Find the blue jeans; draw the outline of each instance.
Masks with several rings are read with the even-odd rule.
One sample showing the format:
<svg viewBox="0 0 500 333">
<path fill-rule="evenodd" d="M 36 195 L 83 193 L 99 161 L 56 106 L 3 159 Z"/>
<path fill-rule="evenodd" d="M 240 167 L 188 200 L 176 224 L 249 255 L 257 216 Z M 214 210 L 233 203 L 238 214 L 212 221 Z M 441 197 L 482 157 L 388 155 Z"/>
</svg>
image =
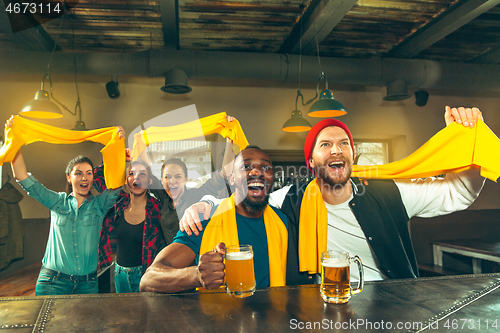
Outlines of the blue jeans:
<svg viewBox="0 0 500 333">
<path fill-rule="evenodd" d="M 115 261 L 115 268 L 114 273 L 115 275 L 114 279 L 115 283 L 116 293 L 128 293 L 139 292 L 139 286 L 142 275 L 142 266 L 132 267 L 125 267 L 118 265 Z"/>
<path fill-rule="evenodd" d="M 48 270 L 42 267 L 37 280 L 35 292 L 35 296 L 54 295 L 83 294 L 98 294 L 98 282 L 96 274 L 89 274 L 89 277 L 82 281 L 76 281 L 61 273 L 56 271 Z"/>
</svg>

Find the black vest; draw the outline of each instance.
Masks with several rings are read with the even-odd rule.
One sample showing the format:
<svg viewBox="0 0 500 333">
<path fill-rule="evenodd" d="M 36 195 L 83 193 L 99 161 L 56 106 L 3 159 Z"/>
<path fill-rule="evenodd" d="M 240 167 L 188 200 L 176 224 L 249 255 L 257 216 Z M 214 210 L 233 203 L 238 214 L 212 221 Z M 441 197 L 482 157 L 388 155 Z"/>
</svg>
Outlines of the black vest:
<svg viewBox="0 0 500 333">
<path fill-rule="evenodd" d="M 390 278 L 413 278 L 418 277 L 417 264 L 408 228 L 409 219 L 398 188 L 392 180 L 369 180 L 367 185 L 361 184 L 358 178 L 352 178 L 357 188 L 353 199 L 348 203 L 362 229 L 385 274 Z M 292 185 L 282 205 L 282 210 L 287 216 L 289 220 L 289 237 L 287 269 L 287 285 L 314 283 L 314 279 L 305 272 L 298 272 L 298 230 L 301 202 L 307 184 L 299 185 Z"/>
</svg>

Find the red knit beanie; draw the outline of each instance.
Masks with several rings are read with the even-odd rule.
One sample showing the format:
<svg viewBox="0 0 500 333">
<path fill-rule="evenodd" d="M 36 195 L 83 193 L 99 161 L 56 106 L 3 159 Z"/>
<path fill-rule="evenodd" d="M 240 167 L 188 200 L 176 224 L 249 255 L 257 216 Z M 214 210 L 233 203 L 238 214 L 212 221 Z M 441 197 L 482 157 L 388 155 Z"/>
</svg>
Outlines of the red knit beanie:
<svg viewBox="0 0 500 333">
<path fill-rule="evenodd" d="M 352 150 L 353 156 L 354 159 L 354 147 L 352 135 L 349 129 L 345 124 L 338 120 L 328 118 L 330 119 L 325 119 L 321 121 L 314 125 L 308 133 L 305 141 L 304 148 L 304 154 L 307 167 L 313 172 L 312 168 L 310 167 L 309 163 L 317 137 L 321 131 L 327 127 L 333 126 L 342 128 L 347 134 L 349 138 Z"/>
</svg>

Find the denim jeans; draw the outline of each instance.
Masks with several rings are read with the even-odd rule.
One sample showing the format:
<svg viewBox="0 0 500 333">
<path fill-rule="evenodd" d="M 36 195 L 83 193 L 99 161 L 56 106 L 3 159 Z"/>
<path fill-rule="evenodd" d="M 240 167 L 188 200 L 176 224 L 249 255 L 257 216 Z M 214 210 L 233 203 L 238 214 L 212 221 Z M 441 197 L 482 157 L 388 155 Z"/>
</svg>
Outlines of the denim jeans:
<svg viewBox="0 0 500 333">
<path fill-rule="evenodd" d="M 116 291 L 118 293 L 126 293 L 139 292 L 139 286 L 142 275 L 142 266 L 132 267 L 125 267 L 118 265 L 115 261 L 115 268 L 114 272 L 115 276 L 114 278 Z"/>
<path fill-rule="evenodd" d="M 98 294 L 98 283 L 97 276 L 90 278 L 86 281 L 75 281 L 63 278 L 57 275 L 47 273 L 42 269 L 38 277 L 36 285 L 35 294 L 36 296 L 53 295 L 83 294 Z"/>
</svg>

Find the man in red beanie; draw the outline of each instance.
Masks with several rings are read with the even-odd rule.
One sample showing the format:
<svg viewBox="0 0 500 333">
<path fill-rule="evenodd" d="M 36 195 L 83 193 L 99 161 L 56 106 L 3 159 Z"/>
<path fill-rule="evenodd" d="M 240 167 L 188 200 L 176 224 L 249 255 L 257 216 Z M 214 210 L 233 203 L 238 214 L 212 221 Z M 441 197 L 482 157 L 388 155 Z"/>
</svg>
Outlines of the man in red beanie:
<svg viewBox="0 0 500 333">
<path fill-rule="evenodd" d="M 390 278 L 418 278 L 418 268 L 408 228 L 408 221 L 412 216 L 429 217 L 446 214 L 467 208 L 479 194 L 484 182 L 477 169 L 448 175 L 444 178 L 432 178 L 413 180 L 383 180 L 373 179 L 362 181 L 351 175 L 354 158 L 354 147 L 351 132 L 345 124 L 335 119 L 325 119 L 316 124 L 309 132 L 305 142 L 304 151 L 307 165 L 317 178 L 304 185 L 290 185 L 270 194 L 270 204 L 280 208 L 289 218 L 289 243 L 287 269 L 287 285 L 311 283 L 319 283 L 313 276 L 320 272 L 318 262 L 319 253 L 324 250 L 340 250 L 362 257 L 366 280 L 380 280 Z M 445 117 L 446 126 L 453 122 L 473 127 L 482 113 L 476 108 L 446 108 Z M 187 219 L 181 229 L 193 222 Z"/>
<path fill-rule="evenodd" d="M 354 148 L 352 136 L 346 125 L 335 119 L 325 119 L 316 124 L 309 132 L 305 142 L 304 150 L 306 163 L 317 178 L 307 185 L 299 188 L 292 186 L 282 198 L 277 198 L 280 192 L 272 193 L 270 203 L 280 207 L 287 215 L 291 225 L 297 224 L 298 233 L 297 258 L 300 274 L 292 276 L 293 270 L 289 269 L 287 284 L 303 283 L 310 280 L 311 275 L 319 272 L 317 262 L 310 259 L 310 251 L 320 252 L 327 249 L 346 251 L 353 255 L 359 255 L 363 262 L 366 280 L 379 280 L 389 278 L 411 278 L 418 277 L 418 268 L 407 224 L 412 216 L 429 217 L 446 214 L 467 208 L 475 199 L 481 190 L 484 180 L 476 169 L 456 174 L 450 174 L 443 178 L 431 178 L 415 180 L 377 180 L 361 181 L 351 175 L 354 158 Z M 473 127 L 482 113 L 476 108 L 446 108 L 445 117 L 446 125 L 456 121 L 464 125 Z M 327 223 L 310 223 L 325 210 Z M 305 239 L 306 235 L 317 234 L 317 239 Z M 293 237 L 293 228 L 289 228 L 289 240 Z M 354 269 L 351 277 L 357 279 L 357 273 Z M 289 248 L 290 257 L 295 251 Z"/>
</svg>

